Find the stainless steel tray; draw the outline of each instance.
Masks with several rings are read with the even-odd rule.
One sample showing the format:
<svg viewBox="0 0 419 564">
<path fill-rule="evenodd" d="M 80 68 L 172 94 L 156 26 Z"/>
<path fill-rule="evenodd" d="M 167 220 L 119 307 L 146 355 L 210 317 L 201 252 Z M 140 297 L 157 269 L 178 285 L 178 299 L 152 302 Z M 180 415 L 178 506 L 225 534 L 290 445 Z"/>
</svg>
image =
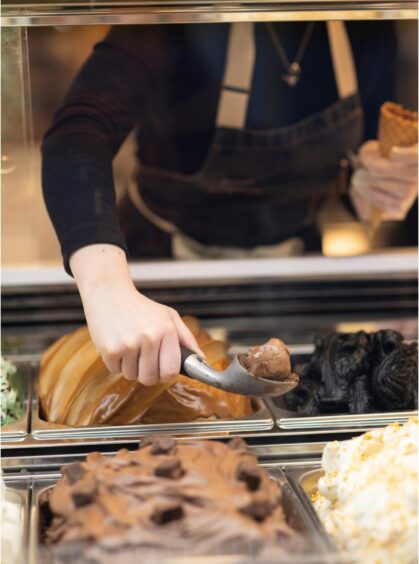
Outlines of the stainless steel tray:
<svg viewBox="0 0 419 564">
<path fill-rule="evenodd" d="M 320 430 L 332 433 L 344 430 L 348 432 L 357 431 L 364 431 L 376 427 L 382 427 L 395 422 L 404 423 L 410 418 L 414 416 L 418 416 L 418 410 L 393 412 L 388 412 L 353 415 L 349 414 L 335 415 L 321 415 L 308 417 L 302 416 L 296 412 L 285 409 L 282 397 L 275 400 L 269 399 L 266 402 L 274 417 L 276 426 L 283 431 L 301 431 Z"/>
<path fill-rule="evenodd" d="M 302 564 L 306 562 L 331 562 L 336 560 L 329 560 L 331 547 L 328 537 L 319 525 L 319 521 L 315 513 L 306 510 L 300 498 L 295 492 L 293 487 L 282 470 L 279 462 L 263 465 L 272 477 L 280 483 L 283 493 L 284 510 L 288 521 L 306 540 L 310 547 L 310 555 L 298 555 L 295 560 L 291 555 L 289 560 L 284 560 L 284 564 L 288 562 L 296 564 Z M 34 564 L 40 562 L 61 562 L 62 557 L 70 558 L 74 561 L 81 562 L 76 554 L 69 555 L 67 551 L 55 547 L 50 549 L 41 545 L 41 529 L 40 498 L 41 494 L 54 485 L 60 476 L 59 473 L 52 473 L 48 476 L 33 479 L 33 487 L 31 507 L 30 537 L 29 550 L 30 557 L 29 561 Z M 166 558 L 179 562 L 175 554 L 158 555 L 154 552 L 149 559 L 142 557 L 142 561 L 151 562 L 166 562 Z M 215 558 L 209 562 L 226 564 L 233 555 L 209 554 L 209 558 Z M 207 562 L 206 556 L 199 556 L 196 560 L 186 553 L 179 560 L 182 564 L 190 561 L 200 563 Z M 246 560 L 234 560 L 234 562 L 256 562 L 253 555 L 246 554 Z M 271 563 L 274 562 L 268 558 L 262 562 Z"/>
<path fill-rule="evenodd" d="M 314 461 L 296 465 L 286 465 L 284 468 L 284 473 L 296 492 L 307 513 L 315 524 L 322 538 L 326 538 L 331 551 L 337 551 L 333 541 L 326 531 L 315 510 L 312 501 L 312 497 L 317 491 L 318 480 L 322 477 L 324 473 L 321 467 L 321 461 Z"/>
<path fill-rule="evenodd" d="M 246 432 L 271 430 L 274 426 L 274 422 L 269 410 L 263 400 L 259 399 L 253 400 L 258 408 L 252 415 L 242 418 L 227 420 L 199 420 L 188 422 L 153 424 L 142 424 L 111 426 L 107 425 L 78 427 L 51 423 L 47 422 L 40 417 L 38 397 L 34 388 L 31 418 L 31 433 L 34 438 L 40 440 L 83 438 L 98 438 L 137 437 L 147 434 L 161 434 L 168 433 L 172 435 L 191 434 L 211 434 L 215 432 Z"/>
<path fill-rule="evenodd" d="M 3 476 L 2 479 L 6 487 L 4 494 L 6 502 L 11 502 L 17 506 L 17 517 L 16 530 L 8 531 L 6 522 L 2 518 L 2 534 L 13 534 L 13 542 L 17 549 L 16 553 L 12 555 L 6 553 L 6 547 L 2 541 L 1 550 L 1 560 L 2 564 L 20 564 L 26 561 L 29 533 L 29 515 L 30 493 L 30 480 L 27 478 L 14 479 Z"/>
<path fill-rule="evenodd" d="M 20 419 L 1 427 L 0 436 L 0 443 L 23 441 L 28 434 L 29 430 L 30 410 L 32 392 L 31 394 L 32 382 L 32 368 L 30 364 L 24 362 L 14 361 L 13 362 L 17 369 L 16 373 L 10 376 L 10 383 L 16 388 L 23 403 L 23 413 Z"/>
</svg>

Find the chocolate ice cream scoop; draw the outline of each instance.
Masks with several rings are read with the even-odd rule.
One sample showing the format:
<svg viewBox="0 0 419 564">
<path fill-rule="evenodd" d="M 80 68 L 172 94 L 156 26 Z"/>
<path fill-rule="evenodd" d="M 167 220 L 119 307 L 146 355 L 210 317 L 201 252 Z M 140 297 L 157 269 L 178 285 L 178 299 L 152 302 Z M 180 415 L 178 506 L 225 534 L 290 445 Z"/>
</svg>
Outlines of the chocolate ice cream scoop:
<svg viewBox="0 0 419 564">
<path fill-rule="evenodd" d="M 180 369 L 189 377 L 214 387 L 237 394 L 256 397 L 263 397 L 278 396 L 286 393 L 295 387 L 298 383 L 298 376 L 291 373 L 291 368 L 285 369 L 283 348 L 273 347 L 269 354 L 264 354 L 263 358 L 271 358 L 270 362 L 265 362 L 266 366 L 262 371 L 253 373 L 248 369 L 245 363 L 251 356 L 235 356 L 227 368 L 221 371 L 215 370 L 196 354 L 181 347 L 182 364 Z M 281 351 L 279 367 L 273 360 L 275 356 L 272 351 Z M 259 358 L 256 364 L 263 365 Z M 264 373 L 269 373 L 269 377 L 265 378 Z M 288 364 L 290 358 L 287 350 L 288 357 Z M 252 355 L 256 357 L 256 353 Z"/>
<path fill-rule="evenodd" d="M 280 380 L 288 379 L 291 375 L 291 367 L 290 354 L 284 342 L 276 338 L 272 338 L 263 345 L 251 347 L 246 355 L 242 355 L 240 359 L 243 365 L 248 371 L 253 376 L 257 378 L 266 378 L 276 380 Z"/>
</svg>

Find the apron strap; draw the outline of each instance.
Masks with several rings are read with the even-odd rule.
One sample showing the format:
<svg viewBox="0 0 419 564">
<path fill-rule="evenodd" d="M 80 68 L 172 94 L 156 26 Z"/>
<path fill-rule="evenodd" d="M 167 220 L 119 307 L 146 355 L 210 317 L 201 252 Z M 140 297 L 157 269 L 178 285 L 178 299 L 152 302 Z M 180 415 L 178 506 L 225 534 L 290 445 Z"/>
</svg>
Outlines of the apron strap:
<svg viewBox="0 0 419 564">
<path fill-rule="evenodd" d="M 237 129 L 244 129 L 246 120 L 248 104 L 250 96 L 256 53 L 254 34 L 254 23 L 232 23 L 230 26 L 227 50 L 227 55 L 222 86 L 221 90 L 216 119 L 216 128 L 223 127 Z"/>
<path fill-rule="evenodd" d="M 216 128 L 222 127 L 243 130 L 246 122 L 248 104 L 250 96 L 256 55 L 256 49 L 253 23 L 234 23 L 230 25 L 225 68 L 216 118 Z M 358 89 L 356 70 L 351 46 L 344 22 L 338 21 L 330 21 L 326 24 L 337 90 L 341 100 L 357 93 Z"/>
<path fill-rule="evenodd" d="M 344 22 L 340 21 L 327 21 L 327 29 L 332 60 L 334 71 L 337 90 L 340 99 L 346 98 L 357 93 L 358 89 L 356 70 L 351 46 Z"/>
</svg>

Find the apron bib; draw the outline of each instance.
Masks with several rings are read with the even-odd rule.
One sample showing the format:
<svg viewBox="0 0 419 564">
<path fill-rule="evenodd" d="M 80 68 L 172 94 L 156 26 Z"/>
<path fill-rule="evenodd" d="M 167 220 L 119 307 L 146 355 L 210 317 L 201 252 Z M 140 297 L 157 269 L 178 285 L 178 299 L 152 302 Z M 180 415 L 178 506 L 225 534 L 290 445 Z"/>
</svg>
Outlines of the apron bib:
<svg viewBox="0 0 419 564">
<path fill-rule="evenodd" d="M 130 182 L 129 198 L 141 215 L 161 230 L 171 235 L 173 255 L 178 258 L 264 256 L 277 256 L 302 253 L 303 247 L 301 236 L 314 222 L 316 210 L 325 197 L 334 191 L 342 158 L 359 147 L 363 131 L 363 117 L 352 54 L 346 30 L 342 22 L 327 22 L 327 28 L 339 100 L 325 109 L 289 126 L 259 131 L 244 129 L 255 61 L 254 23 L 231 23 L 224 74 L 216 118 L 216 130 L 206 161 L 196 173 L 188 175 L 140 166 L 137 182 Z"/>
</svg>

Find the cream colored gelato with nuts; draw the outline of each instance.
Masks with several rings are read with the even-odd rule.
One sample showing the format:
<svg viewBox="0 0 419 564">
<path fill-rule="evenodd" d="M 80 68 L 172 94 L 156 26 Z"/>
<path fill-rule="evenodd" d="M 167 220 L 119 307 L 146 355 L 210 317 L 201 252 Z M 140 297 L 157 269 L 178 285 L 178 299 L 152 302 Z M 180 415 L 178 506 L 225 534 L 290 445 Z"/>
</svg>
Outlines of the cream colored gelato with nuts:
<svg viewBox="0 0 419 564">
<path fill-rule="evenodd" d="M 325 473 L 318 483 L 318 493 L 314 498 L 314 505 L 327 531 L 333 536 L 338 547 L 351 553 L 359 555 L 360 561 L 370 564 L 413 564 L 418 562 L 418 419 L 413 419 L 404 425 L 393 424 L 383 429 L 373 430 L 351 440 L 328 443 L 323 453 L 322 466 Z"/>
</svg>

